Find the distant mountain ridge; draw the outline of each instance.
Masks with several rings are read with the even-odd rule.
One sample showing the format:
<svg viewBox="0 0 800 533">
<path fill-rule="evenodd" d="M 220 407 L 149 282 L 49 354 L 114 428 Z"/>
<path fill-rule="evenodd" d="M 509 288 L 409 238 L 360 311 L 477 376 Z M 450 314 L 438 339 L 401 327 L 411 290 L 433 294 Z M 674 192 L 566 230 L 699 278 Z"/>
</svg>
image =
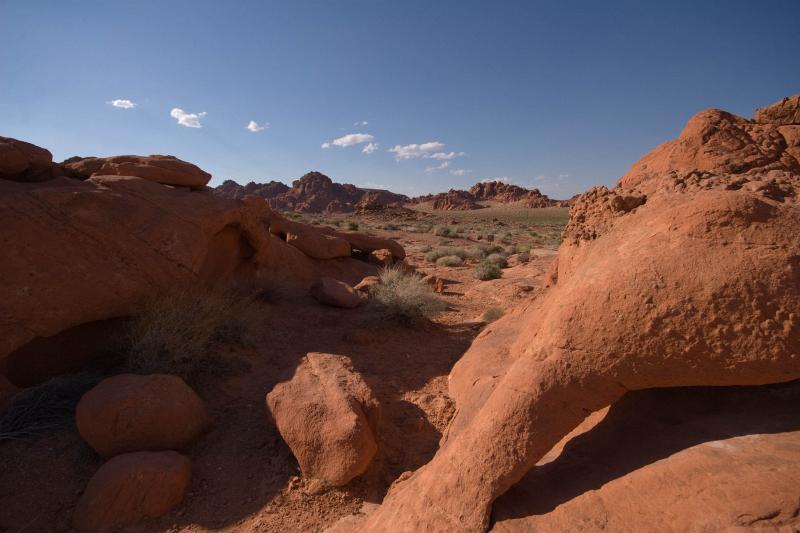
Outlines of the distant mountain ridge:
<svg viewBox="0 0 800 533">
<path fill-rule="evenodd" d="M 451 189 L 447 192 L 422 196 L 412 199 L 413 203 L 430 203 L 435 210 L 470 210 L 484 208 L 479 202 L 492 201 L 503 203 L 517 203 L 521 206 L 531 208 L 556 207 L 569 207 L 571 200 L 555 200 L 541 193 L 539 189 L 527 189 L 523 187 L 499 181 L 482 181 L 474 185 L 468 190 Z"/>
</svg>

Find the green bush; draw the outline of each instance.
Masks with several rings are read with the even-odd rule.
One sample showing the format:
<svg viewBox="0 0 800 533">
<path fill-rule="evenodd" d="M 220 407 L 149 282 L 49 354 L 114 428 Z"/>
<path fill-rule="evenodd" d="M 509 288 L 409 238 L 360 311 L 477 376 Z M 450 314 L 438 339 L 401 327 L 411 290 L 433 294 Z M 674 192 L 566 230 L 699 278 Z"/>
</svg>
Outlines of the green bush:
<svg viewBox="0 0 800 533">
<path fill-rule="evenodd" d="M 350 230 L 355 231 L 359 230 L 360 226 L 358 222 L 353 221 L 349 221 L 347 224 L 347 228 Z"/>
<path fill-rule="evenodd" d="M 443 237 L 448 237 L 454 234 L 449 227 L 445 226 L 435 226 L 432 231 L 433 235 Z"/>
<path fill-rule="evenodd" d="M 499 253 L 494 253 L 487 256 L 486 260 L 487 262 L 495 265 L 500 268 L 507 268 L 507 260 L 505 256 Z"/>
<path fill-rule="evenodd" d="M 502 270 L 496 265 L 487 261 L 482 261 L 475 267 L 474 276 L 478 279 L 484 281 L 502 277 Z"/>
<path fill-rule="evenodd" d="M 517 255 L 517 257 L 518 261 L 522 263 L 526 263 L 530 261 L 530 256 L 529 252 L 522 252 Z"/>
<path fill-rule="evenodd" d="M 409 324 L 417 323 L 424 320 L 429 319 L 443 311 L 446 306 L 443 300 L 434 293 L 432 287 L 416 275 L 409 274 L 399 267 L 391 267 L 383 270 L 380 275 L 380 283 L 370 287 L 371 298 L 370 305 L 375 306 L 381 319 L 392 319 Z"/>
<path fill-rule="evenodd" d="M 468 256 L 464 248 L 462 248 L 443 246 L 430 251 L 425 256 L 425 260 L 431 263 L 435 263 L 439 258 L 447 256 L 456 256 L 463 260 Z"/>
<path fill-rule="evenodd" d="M 450 267 L 454 267 L 463 266 L 464 262 L 463 259 L 456 255 L 450 255 L 441 257 L 436 260 L 436 265 L 439 266 Z"/>
</svg>

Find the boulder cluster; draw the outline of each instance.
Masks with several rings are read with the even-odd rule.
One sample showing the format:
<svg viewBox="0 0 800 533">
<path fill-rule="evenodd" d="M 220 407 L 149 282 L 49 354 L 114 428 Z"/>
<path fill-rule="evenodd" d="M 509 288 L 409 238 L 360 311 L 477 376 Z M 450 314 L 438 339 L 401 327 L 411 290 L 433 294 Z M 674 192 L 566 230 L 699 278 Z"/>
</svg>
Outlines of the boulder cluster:
<svg viewBox="0 0 800 533">
<path fill-rule="evenodd" d="M 800 379 L 800 127 L 796 95 L 758 111 L 753 121 L 714 109 L 696 114 L 677 139 L 661 145 L 638 161 L 614 188 L 598 187 L 579 197 L 573 207 L 549 288 L 529 304 L 488 325 L 450 372 L 449 389 L 458 409 L 433 460 L 392 487 L 382 505 L 351 530 L 376 531 L 389 524 L 397 531 L 485 531 L 493 502 L 526 474 L 551 448 L 593 413 L 619 400 L 626 392 L 666 387 L 758 385 Z M 703 515 L 704 527 L 715 530 L 736 529 L 742 512 Z"/>
<path fill-rule="evenodd" d="M 474 185 L 468 190 L 450 189 L 449 191 L 432 195 L 421 196 L 413 199 L 413 203 L 430 203 L 432 208 L 436 210 L 469 210 L 480 209 L 485 206 L 478 202 L 492 201 L 507 204 L 512 203 L 526 208 L 561 207 L 566 207 L 570 206 L 570 201 L 554 200 L 543 194 L 537 189 L 527 189 L 520 186 L 499 181 L 483 181 Z"/>
</svg>

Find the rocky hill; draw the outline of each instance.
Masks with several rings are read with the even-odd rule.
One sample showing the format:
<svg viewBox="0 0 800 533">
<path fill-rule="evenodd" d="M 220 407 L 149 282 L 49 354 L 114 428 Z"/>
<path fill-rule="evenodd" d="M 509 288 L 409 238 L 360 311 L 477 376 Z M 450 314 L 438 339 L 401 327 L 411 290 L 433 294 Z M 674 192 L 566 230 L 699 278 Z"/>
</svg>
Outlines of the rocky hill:
<svg viewBox="0 0 800 533">
<path fill-rule="evenodd" d="M 519 186 L 498 181 L 483 181 L 474 185 L 468 190 L 451 189 L 447 192 L 416 197 L 412 201 L 416 203 L 430 203 L 435 210 L 467 210 L 480 209 L 484 206 L 479 203 L 489 201 L 504 203 L 512 203 L 531 208 L 554 207 L 569 207 L 571 200 L 554 200 L 543 194 L 537 189 L 527 189 Z"/>
<path fill-rule="evenodd" d="M 291 188 L 280 182 L 274 181 L 264 184 L 252 182 L 242 186 L 231 180 L 227 180 L 215 189 L 218 194 L 235 200 L 251 193 L 265 198 L 273 209 L 311 213 L 351 212 L 358 210 L 374 210 L 399 205 L 409 200 L 406 196 L 379 189 L 368 189 L 356 187 L 355 185 L 335 183 L 327 176 L 319 172 L 311 171 L 293 182 Z"/>
</svg>

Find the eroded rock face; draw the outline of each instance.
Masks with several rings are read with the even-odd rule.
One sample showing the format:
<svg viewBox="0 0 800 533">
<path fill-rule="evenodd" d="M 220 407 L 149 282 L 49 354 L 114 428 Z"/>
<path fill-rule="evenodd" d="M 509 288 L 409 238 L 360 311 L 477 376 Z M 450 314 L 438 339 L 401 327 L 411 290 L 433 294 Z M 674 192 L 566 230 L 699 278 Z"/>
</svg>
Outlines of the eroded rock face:
<svg viewBox="0 0 800 533">
<path fill-rule="evenodd" d="M 76 422 L 80 434 L 99 454 L 107 457 L 134 451 L 152 451 L 181 449 L 192 443 L 209 425 L 209 417 L 204 403 L 197 395 L 181 378 L 171 375 L 145 375 L 124 374 L 105 379 L 82 397 L 76 408 Z"/>
<path fill-rule="evenodd" d="M 321 232 L 307 225 L 281 219 L 276 219 L 270 222 L 270 233 L 279 236 L 289 244 L 297 248 L 309 256 L 318 259 L 329 259 L 341 257 L 351 257 L 351 247 L 349 242 L 343 238 Z"/>
<path fill-rule="evenodd" d="M 309 353 L 301 362 L 291 380 L 277 385 L 266 397 L 267 406 L 282 436 L 297 459 L 304 476 L 335 486 L 343 485 L 365 471 L 377 451 L 377 435 L 380 418 L 380 407 L 372 392 L 361 376 L 354 371 L 348 358 L 331 354 Z"/>
<path fill-rule="evenodd" d="M 612 190 L 596 189 L 578 199 L 559 254 L 556 283 L 539 297 L 485 328 L 450 374 L 449 386 L 459 409 L 432 461 L 392 488 L 379 509 L 366 518 L 361 530 L 373 531 L 390 524 L 396 531 L 480 531 L 486 529 L 492 501 L 519 480 L 543 455 L 590 414 L 618 400 L 626 391 L 679 386 L 781 383 L 800 378 L 800 212 L 797 197 L 800 187 L 794 148 L 799 126 L 758 125 L 715 109 L 695 115 L 677 141 L 664 144 L 643 158 Z"/>
<path fill-rule="evenodd" d="M 476 199 L 467 191 L 452 189 L 445 193 L 440 193 L 432 197 L 432 205 L 433 209 L 442 210 L 469 210 L 480 209 L 484 207 L 477 203 Z"/>
<path fill-rule="evenodd" d="M 210 181 L 211 175 L 192 164 L 168 155 L 153 155 L 147 156 L 124 155 L 104 158 L 89 157 L 85 158 L 73 158 L 62 163 L 65 173 L 71 177 L 85 179 L 95 176 L 115 175 L 120 176 L 134 176 L 161 184 L 194 188 L 202 188 Z"/>
<path fill-rule="evenodd" d="M 188 458 L 173 451 L 128 453 L 115 457 L 104 464 L 90 480 L 75 509 L 73 520 L 76 530 L 97 531 L 136 524 L 146 519 L 162 516 L 182 501 L 191 480 L 191 464 Z"/>
<path fill-rule="evenodd" d="M 328 277 L 324 277 L 319 280 L 311 287 L 310 292 L 311 296 L 319 302 L 325 305 L 349 309 L 361 306 L 366 302 L 365 297 L 347 283 Z"/>
<path fill-rule="evenodd" d="M 214 190 L 214 191 L 224 197 L 232 199 L 241 199 L 248 195 L 253 195 L 268 199 L 274 198 L 286 192 L 290 189 L 286 184 L 278 181 L 271 181 L 267 183 L 262 183 L 250 182 L 243 186 L 232 180 L 226 180 Z"/>
<path fill-rule="evenodd" d="M 234 201 L 222 198 L 207 190 L 193 191 L 183 187 L 167 187 L 138 177 L 116 176 L 96 176 L 83 180 L 60 177 L 45 182 L 25 183 L 0 179 L 0 224 L 4 229 L 0 238 L 3 254 L 0 269 L 0 370 L 18 385 L 30 385 L 79 366 L 92 354 L 82 348 L 72 355 L 70 347 L 93 348 L 96 330 L 138 312 L 139 307 L 159 295 L 188 286 L 200 287 L 242 282 L 277 282 L 302 292 L 323 275 L 354 283 L 377 270 L 375 266 L 349 257 L 317 259 L 268 232 L 271 223 L 284 219 L 270 209 L 262 198 L 252 197 Z M 374 244 L 376 249 L 394 247 L 394 252 L 404 256 L 402 245 L 348 233 L 341 238 L 352 246 Z M 320 239 L 332 234 L 319 231 Z M 310 235 L 316 230 L 307 226 Z"/>
<path fill-rule="evenodd" d="M 786 97 L 771 105 L 758 109 L 755 113 L 755 121 L 762 124 L 795 125 L 800 125 L 800 95 L 793 95 L 795 96 Z"/>
</svg>

